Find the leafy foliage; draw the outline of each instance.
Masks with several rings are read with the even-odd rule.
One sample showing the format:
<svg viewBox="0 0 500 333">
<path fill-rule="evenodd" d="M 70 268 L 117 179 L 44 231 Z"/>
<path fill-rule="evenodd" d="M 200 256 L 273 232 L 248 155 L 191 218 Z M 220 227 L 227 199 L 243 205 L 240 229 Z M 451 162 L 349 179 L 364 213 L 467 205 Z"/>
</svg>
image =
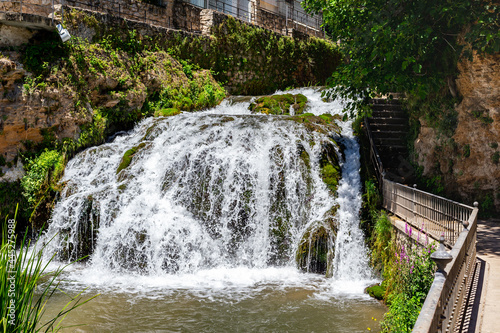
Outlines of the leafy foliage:
<svg viewBox="0 0 500 333">
<path fill-rule="evenodd" d="M 303 40 L 299 40 L 279 35 L 269 30 L 243 23 L 231 17 L 212 29 L 212 38 L 187 36 L 178 33 L 173 40 L 164 41 L 168 48 L 168 52 L 177 59 L 184 61 L 183 68 L 188 76 L 190 69 L 189 62 L 202 68 L 212 70 L 218 82 L 227 82 L 233 77 L 235 72 L 241 73 L 252 72 L 252 77 L 244 83 L 238 83 L 233 89 L 233 94 L 256 95 L 268 94 L 287 87 L 323 84 L 341 61 L 341 57 L 336 45 L 330 41 L 313 37 Z M 316 78 L 316 82 L 307 82 L 310 76 L 305 72 L 310 69 Z"/>
<path fill-rule="evenodd" d="M 22 177 L 21 185 L 24 191 L 23 193 L 30 205 L 35 205 L 42 194 L 40 192 L 44 187 L 42 186 L 44 182 L 50 183 L 50 178 L 59 179 L 65 165 L 64 158 L 61 153 L 56 150 L 45 150 L 40 156 L 29 161 L 26 167 L 27 171 L 26 176 Z M 49 174 L 53 171 L 53 175 Z"/>
<path fill-rule="evenodd" d="M 330 80 L 331 94 L 354 98 L 358 101 L 348 106 L 353 113 L 356 105 L 365 102 L 375 94 L 387 94 L 395 92 L 406 92 L 423 100 L 441 90 L 456 74 L 456 64 L 466 45 L 463 41 L 470 44 L 472 49 L 481 52 L 498 52 L 500 48 L 500 40 L 498 12 L 498 4 L 487 1 L 437 1 L 425 0 L 421 1 L 399 0 L 304 0 L 306 9 L 314 12 L 323 11 L 326 30 L 333 40 L 338 40 L 341 50 L 348 61 L 340 66 Z M 471 55 L 470 49 L 466 54 Z"/>
</svg>

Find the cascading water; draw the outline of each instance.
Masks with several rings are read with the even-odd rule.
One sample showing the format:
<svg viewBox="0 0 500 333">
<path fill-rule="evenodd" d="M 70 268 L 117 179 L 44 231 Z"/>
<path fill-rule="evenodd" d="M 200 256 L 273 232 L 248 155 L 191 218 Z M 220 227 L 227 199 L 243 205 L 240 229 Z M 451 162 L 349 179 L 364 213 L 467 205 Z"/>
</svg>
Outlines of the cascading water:
<svg viewBox="0 0 500 333">
<path fill-rule="evenodd" d="M 89 149 L 79 154 L 68 163 L 63 180 L 66 184 L 45 236 L 55 239 L 48 244 L 48 254 L 57 253 L 61 259 L 75 259 L 87 254 L 91 257 L 85 265 L 71 272 L 70 278 L 80 283 L 108 287 L 122 286 L 124 291 L 195 289 L 205 295 L 214 289 L 247 290 L 249 297 L 267 283 L 298 288 L 311 283 L 314 296 L 324 299 L 340 293 L 354 294 L 361 298 L 364 287 L 373 282 L 359 222 L 361 199 L 359 148 L 349 122 L 342 123 L 342 137 L 335 137 L 344 146 L 343 159 L 339 154 L 342 173 L 336 197 L 330 193 L 321 176 L 320 160 L 327 144 L 332 145 L 328 135 L 308 129 L 301 123 L 278 116 L 251 115 L 248 109 L 249 102 L 232 103 L 226 100 L 221 106 L 205 112 L 182 114 L 174 117 L 147 119 L 128 134 L 115 138 L 113 142 Z M 336 207 L 336 238 L 331 257 L 333 278 L 298 272 L 296 261 L 297 250 L 308 230 L 329 217 L 332 207 Z M 308 112 L 316 114 L 341 114 L 341 104 L 323 102 L 319 93 L 309 88 L 291 93 L 302 93 L 308 97 Z"/>
</svg>

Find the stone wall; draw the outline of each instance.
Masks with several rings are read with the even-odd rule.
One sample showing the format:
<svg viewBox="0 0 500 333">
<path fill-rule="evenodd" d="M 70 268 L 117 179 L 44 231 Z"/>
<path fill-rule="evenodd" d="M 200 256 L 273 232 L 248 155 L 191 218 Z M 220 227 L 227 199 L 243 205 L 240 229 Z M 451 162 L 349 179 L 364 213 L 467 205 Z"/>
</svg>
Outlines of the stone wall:
<svg viewBox="0 0 500 333">
<path fill-rule="evenodd" d="M 201 23 L 201 15 L 202 9 L 180 0 L 175 0 L 173 12 L 174 16 L 174 23 L 173 28 L 186 31 L 194 31 L 198 32 L 202 30 Z"/>
<path fill-rule="evenodd" d="M 173 15 L 173 2 L 170 0 L 162 0 L 162 6 L 153 5 L 148 3 L 132 0 L 120 0 L 116 1 L 100 0 L 88 0 L 84 1 L 80 0 L 65 0 L 64 4 L 74 7 L 92 10 L 132 20 L 145 22 L 166 27 L 173 27 L 174 16 Z M 43 16 L 48 16 L 55 11 L 61 10 L 61 0 L 55 0 L 53 4 L 51 0 L 23 0 L 22 13 L 33 14 Z M 0 11 L 20 13 L 21 9 L 20 3 L 16 2 L 0 2 Z"/>
<path fill-rule="evenodd" d="M 201 24 L 203 9 L 188 3 L 181 0 L 159 0 L 157 5 L 135 0 L 117 0 L 113 1 L 105 0 L 66 0 L 64 4 L 72 7 L 85 9 L 100 12 L 127 19 L 165 27 L 188 31 L 200 32 L 203 28 Z M 253 23 L 281 34 L 286 34 L 291 35 L 293 30 L 301 32 L 311 36 L 324 37 L 324 33 L 320 30 L 312 28 L 300 23 L 289 21 L 287 22 L 285 17 L 257 7 L 256 15 L 253 19 Z M 61 0 L 54 0 L 54 8 L 51 0 L 23 0 L 22 13 L 34 14 L 42 16 L 49 16 L 55 11 L 59 11 Z M 20 13 L 21 9 L 20 3 L 16 2 L 0 2 L 0 11 Z M 218 13 L 224 17 L 229 15 Z"/>
<path fill-rule="evenodd" d="M 83 8 L 105 13 L 127 19 L 165 27 L 174 27 L 174 15 L 173 2 L 170 0 L 162 0 L 162 6 L 153 5 L 148 3 L 132 0 L 107 1 L 91 0 L 84 1 L 78 0 L 65 0 L 65 5 L 67 5 L 78 8 Z"/>
<path fill-rule="evenodd" d="M 281 33 L 286 30 L 286 18 L 275 14 L 266 10 L 257 7 L 257 18 L 256 22 L 258 25 L 266 27 L 271 30 Z"/>
</svg>

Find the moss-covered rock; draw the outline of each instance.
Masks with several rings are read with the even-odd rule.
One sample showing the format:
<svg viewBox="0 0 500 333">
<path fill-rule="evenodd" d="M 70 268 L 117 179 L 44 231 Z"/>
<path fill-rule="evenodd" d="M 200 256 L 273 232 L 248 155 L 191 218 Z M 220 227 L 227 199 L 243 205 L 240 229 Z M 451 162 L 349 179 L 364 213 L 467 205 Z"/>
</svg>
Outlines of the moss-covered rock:
<svg viewBox="0 0 500 333">
<path fill-rule="evenodd" d="M 79 214 L 78 218 L 81 222 L 76 225 L 76 230 L 67 229 L 61 230 L 60 234 L 61 240 L 61 249 L 58 253 L 58 259 L 66 261 L 72 261 L 82 259 L 87 260 L 94 250 L 94 244 L 96 244 L 100 222 L 99 207 L 99 203 L 90 195 L 85 199 L 83 209 L 79 211 Z M 74 235 L 72 239 L 70 235 Z"/>
<path fill-rule="evenodd" d="M 181 113 L 181 111 L 175 108 L 163 108 L 156 111 L 155 110 L 154 116 L 157 117 L 161 116 L 164 117 L 173 116 L 177 115 Z"/>
<path fill-rule="evenodd" d="M 280 115 L 290 115 L 292 110 L 292 115 L 298 115 L 303 113 L 306 107 L 307 99 L 308 98 L 301 94 L 285 94 L 281 95 L 264 96 L 259 98 L 254 102 L 250 104 L 249 108 L 252 112 L 257 113 Z"/>
<path fill-rule="evenodd" d="M 340 135 L 341 129 L 337 122 L 342 118 L 338 115 L 322 114 L 324 115 L 317 116 L 311 113 L 304 113 L 299 115 L 291 116 L 290 115 L 288 119 L 304 124 L 308 130 L 318 132 L 329 135 Z"/>
<path fill-rule="evenodd" d="M 338 229 L 338 222 L 336 215 L 338 209 L 338 205 L 334 205 L 325 214 L 322 221 L 318 221 L 312 224 L 304 234 L 301 239 L 295 257 L 298 268 L 305 272 L 323 274 L 329 277 L 333 275 L 333 260 L 335 248 L 335 241 Z"/>
<path fill-rule="evenodd" d="M 385 288 L 384 288 L 380 285 L 376 284 L 367 288 L 366 291 L 370 296 L 375 298 L 379 300 L 383 300 L 386 292 Z"/>
<path fill-rule="evenodd" d="M 121 171 L 129 166 L 132 160 L 132 159 L 137 152 L 139 150 L 145 147 L 146 143 L 143 142 L 137 146 L 134 147 L 126 151 L 123 156 L 121 162 L 118 167 L 116 173 L 117 175 Z"/>
<path fill-rule="evenodd" d="M 322 148 L 322 152 L 320 162 L 321 175 L 323 180 L 326 184 L 329 189 L 332 193 L 336 193 L 338 187 L 338 183 L 341 177 L 341 170 L 335 146 L 336 143 L 332 139 L 332 142 L 328 142 L 323 144 Z"/>
<path fill-rule="evenodd" d="M 308 231 L 304 235 L 297 250 L 296 257 L 298 268 L 305 272 L 315 273 L 328 275 L 330 263 L 332 262 L 334 251 L 334 245 L 336 234 L 336 230 L 334 231 L 322 223 L 319 222 L 312 225 Z"/>
</svg>

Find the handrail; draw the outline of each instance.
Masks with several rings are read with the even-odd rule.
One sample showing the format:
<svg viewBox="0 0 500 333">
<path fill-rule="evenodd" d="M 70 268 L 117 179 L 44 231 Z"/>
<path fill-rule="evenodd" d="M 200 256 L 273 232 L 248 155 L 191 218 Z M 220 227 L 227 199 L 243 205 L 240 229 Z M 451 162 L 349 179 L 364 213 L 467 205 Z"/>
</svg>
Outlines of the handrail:
<svg viewBox="0 0 500 333">
<path fill-rule="evenodd" d="M 376 175 L 379 185 L 380 186 L 382 186 L 384 176 L 383 165 L 378 151 L 374 143 L 374 142 L 370 126 L 368 121 L 366 117 L 365 116 L 364 122 L 366 130 L 370 145 L 370 158 L 372 162 L 375 167 Z"/>
<path fill-rule="evenodd" d="M 383 195 L 383 204 L 384 208 L 392 212 L 414 226 L 423 229 L 434 238 L 438 240 L 441 235 L 445 235 L 445 244 L 450 248 L 454 245 L 458 238 L 461 226 L 467 222 L 473 210 L 472 207 L 414 188 L 391 181 L 384 178 L 382 183 Z"/>
<path fill-rule="evenodd" d="M 478 213 L 478 205 L 476 201 L 472 207 L 420 190 L 391 181 L 385 178 L 383 166 L 372 136 L 369 124 L 365 117 L 365 124 L 370 145 L 370 156 L 379 180 L 379 185 L 382 189 L 384 208 L 416 227 L 423 229 L 433 238 L 438 239 L 441 235 L 445 235 L 445 244 L 451 249 L 452 261 L 445 267 L 444 272 L 436 271 L 434 280 L 413 329 L 413 333 L 446 332 L 454 332 L 463 325 L 459 321 L 465 296 L 476 261 L 476 236 Z"/>
<path fill-rule="evenodd" d="M 468 220 L 469 228 L 462 231 L 451 251 L 452 261 L 445 267 L 444 272 L 436 271 L 434 279 L 413 329 L 412 333 L 443 332 L 453 332 L 460 323 L 458 322 L 461 306 L 464 301 L 465 296 L 465 292 L 472 276 L 473 267 L 476 260 L 476 243 L 478 210 L 476 203 Z"/>
</svg>

